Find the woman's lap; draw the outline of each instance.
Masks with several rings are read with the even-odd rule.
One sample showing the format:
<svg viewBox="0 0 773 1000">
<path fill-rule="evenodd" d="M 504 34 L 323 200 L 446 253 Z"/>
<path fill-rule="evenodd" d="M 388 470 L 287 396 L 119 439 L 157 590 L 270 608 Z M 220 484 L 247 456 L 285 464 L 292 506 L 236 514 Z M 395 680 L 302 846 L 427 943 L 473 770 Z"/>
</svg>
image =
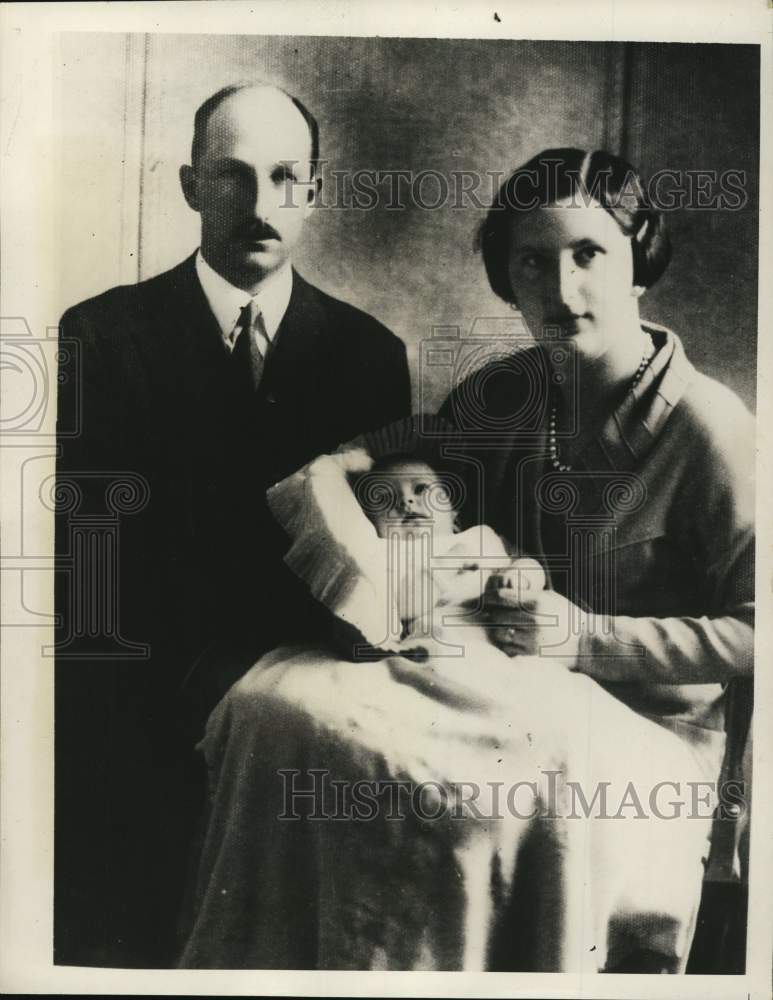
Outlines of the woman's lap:
<svg viewBox="0 0 773 1000">
<path fill-rule="evenodd" d="M 294 647 L 268 654 L 233 688 L 211 716 L 203 746 L 210 770 L 213 809 L 202 861 L 198 918 L 182 964 L 196 965 L 433 968 L 488 968 L 492 960 L 492 940 L 506 932 L 516 882 L 541 931 L 535 969 L 595 969 L 624 949 L 652 947 L 680 961 L 688 945 L 709 821 L 665 818 L 682 801 L 682 815 L 692 805 L 688 783 L 706 778 L 689 746 L 669 731 L 636 714 L 590 679 L 544 660 L 509 660 L 492 647 L 477 647 L 476 670 L 470 645 L 465 661 L 434 657 L 424 665 L 393 661 L 347 663 L 318 648 Z M 376 791 L 359 815 L 351 803 L 357 781 Z M 522 868 L 536 855 L 541 863 L 524 883 Z M 305 935 L 280 930 L 305 924 L 314 925 Z M 308 892 L 297 894 L 305 873 Z"/>
</svg>

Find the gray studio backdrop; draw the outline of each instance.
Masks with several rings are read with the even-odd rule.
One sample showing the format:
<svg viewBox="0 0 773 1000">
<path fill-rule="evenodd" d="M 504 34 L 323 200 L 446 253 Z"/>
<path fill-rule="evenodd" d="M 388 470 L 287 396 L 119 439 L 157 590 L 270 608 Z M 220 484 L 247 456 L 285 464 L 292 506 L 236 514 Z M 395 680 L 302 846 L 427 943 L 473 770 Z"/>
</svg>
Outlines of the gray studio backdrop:
<svg viewBox="0 0 773 1000">
<path fill-rule="evenodd" d="M 676 257 L 663 279 L 643 300 L 642 315 L 679 331 L 695 364 L 734 387 L 751 407 L 754 403 L 757 314 L 757 208 L 759 53 L 755 46 L 314 37 L 64 34 L 60 38 L 57 116 L 61 126 L 61 191 L 57 196 L 61 268 L 57 310 L 119 282 L 132 282 L 170 267 L 197 247 L 198 218 L 184 204 L 177 178 L 178 165 L 188 161 L 193 114 L 200 102 L 223 84 L 244 79 L 273 80 L 302 98 L 319 119 L 326 191 L 297 259 L 298 270 L 319 286 L 373 313 L 406 341 L 413 368 L 415 400 L 419 405 L 418 346 L 438 326 L 457 326 L 466 332 L 477 317 L 513 317 L 488 288 L 473 236 L 490 199 L 495 177 L 548 146 L 604 147 L 624 155 L 648 175 L 663 169 L 682 172 L 662 189 L 687 188 L 691 204 L 711 202 L 726 171 L 735 171 L 733 207 L 696 207 L 669 214 Z M 427 171 L 416 200 L 396 174 L 359 198 L 368 208 L 346 208 L 353 171 Z M 441 403 L 448 375 L 440 371 L 424 381 L 423 407 L 434 408 Z M 739 172 L 745 174 L 742 199 L 737 196 Z M 685 171 L 710 171 L 704 180 Z M 405 207 L 389 208 L 390 195 Z"/>
</svg>

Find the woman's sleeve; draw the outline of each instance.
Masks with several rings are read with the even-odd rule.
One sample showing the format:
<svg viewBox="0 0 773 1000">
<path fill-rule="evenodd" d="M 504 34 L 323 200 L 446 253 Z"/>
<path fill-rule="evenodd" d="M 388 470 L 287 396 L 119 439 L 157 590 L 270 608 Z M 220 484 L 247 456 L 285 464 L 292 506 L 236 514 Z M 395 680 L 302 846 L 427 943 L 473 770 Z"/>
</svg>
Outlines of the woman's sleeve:
<svg viewBox="0 0 773 1000">
<path fill-rule="evenodd" d="M 682 513 L 673 520 L 688 541 L 701 588 L 706 597 L 706 613 L 696 617 L 647 617 L 619 616 L 605 621 L 592 615 L 580 646 L 580 670 L 605 681 L 647 681 L 668 684 L 725 682 L 738 676 L 749 676 L 753 672 L 755 571 L 754 495 L 753 481 L 755 458 L 753 422 L 745 410 L 734 428 L 705 438 L 696 437 L 692 474 L 684 475 L 677 503 Z M 632 646 L 641 648 L 639 655 L 632 655 Z"/>
<path fill-rule="evenodd" d="M 644 617 L 616 616 L 611 620 L 591 615 L 580 643 L 580 670 L 600 680 L 625 682 L 645 680 L 665 684 L 679 684 L 725 682 L 735 677 L 751 675 L 753 668 L 754 634 L 753 542 L 725 564 L 714 567 L 723 577 L 725 600 L 724 613 L 694 617 Z M 637 646 L 640 650 L 637 656 L 632 653 Z"/>
</svg>

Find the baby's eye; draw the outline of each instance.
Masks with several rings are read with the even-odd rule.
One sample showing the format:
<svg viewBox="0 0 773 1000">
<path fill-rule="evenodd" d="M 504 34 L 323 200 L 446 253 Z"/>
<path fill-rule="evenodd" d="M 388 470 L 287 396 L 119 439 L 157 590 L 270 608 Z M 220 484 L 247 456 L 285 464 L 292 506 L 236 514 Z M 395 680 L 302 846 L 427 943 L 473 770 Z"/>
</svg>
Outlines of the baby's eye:
<svg viewBox="0 0 773 1000">
<path fill-rule="evenodd" d="M 415 484 L 414 491 L 415 495 L 420 495 L 424 493 L 429 488 L 427 483 L 420 482 Z"/>
<path fill-rule="evenodd" d="M 591 246 L 586 246 L 577 251 L 575 255 L 575 259 L 579 265 L 588 265 L 597 255 L 600 252 L 598 248 Z"/>
</svg>

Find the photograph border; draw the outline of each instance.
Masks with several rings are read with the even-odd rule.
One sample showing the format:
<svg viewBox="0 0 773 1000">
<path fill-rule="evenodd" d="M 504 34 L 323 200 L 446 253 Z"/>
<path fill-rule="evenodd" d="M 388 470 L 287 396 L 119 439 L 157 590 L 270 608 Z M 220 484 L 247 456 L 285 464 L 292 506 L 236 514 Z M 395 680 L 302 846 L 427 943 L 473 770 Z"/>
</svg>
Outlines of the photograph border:
<svg viewBox="0 0 773 1000">
<path fill-rule="evenodd" d="M 64 31 L 156 32 L 160 33 L 371 36 L 606 41 L 715 41 L 759 44 L 761 49 L 760 214 L 757 385 L 757 596 L 755 703 L 753 766 L 757 788 L 773 768 L 773 672 L 764 668 L 773 650 L 773 521 L 772 396 L 773 344 L 765 332 L 773 327 L 773 225 L 773 143 L 770 126 L 773 86 L 772 5 L 761 0 L 688 0 L 674 17 L 674 1 L 643 4 L 590 1 L 581 11 L 569 2 L 495 2 L 490 6 L 466 0 L 448 6 L 401 0 L 387 11 L 378 3 L 227 2 L 7 4 L 0 11 L 3 62 L 2 183 L 14 196 L 2 201 L 2 308 L 3 321 L 23 319 L 31 337 L 44 330 L 50 339 L 59 236 L 50 229 L 58 191 L 57 81 L 53 69 L 57 35 Z M 51 962 L 53 858 L 53 662 L 39 654 L 52 640 L 53 626 L 2 629 L 0 686 L 0 761 L 3 773 L 0 815 L 0 987 L 8 992 L 201 994 L 205 995 L 414 996 L 643 997 L 766 998 L 770 995 L 773 910 L 767 889 L 773 876 L 773 804 L 762 795 L 755 797 L 751 844 L 747 974 L 743 976 L 683 977 L 600 976 L 591 983 L 580 974 L 462 973 L 397 973 L 99 969 L 56 966 Z M 20 508 L 18 494 L 3 488 L 0 509 L 6 536 L 12 526 L 53 551 L 53 512 Z M 31 606 L 53 609 L 53 573 L 42 565 L 27 595 Z M 53 469 L 56 443 L 51 410 L 38 457 Z M 5 469 L 14 468 L 14 448 L 3 448 L 0 457 Z M 4 608 L 14 596 L 6 592 Z"/>
</svg>

